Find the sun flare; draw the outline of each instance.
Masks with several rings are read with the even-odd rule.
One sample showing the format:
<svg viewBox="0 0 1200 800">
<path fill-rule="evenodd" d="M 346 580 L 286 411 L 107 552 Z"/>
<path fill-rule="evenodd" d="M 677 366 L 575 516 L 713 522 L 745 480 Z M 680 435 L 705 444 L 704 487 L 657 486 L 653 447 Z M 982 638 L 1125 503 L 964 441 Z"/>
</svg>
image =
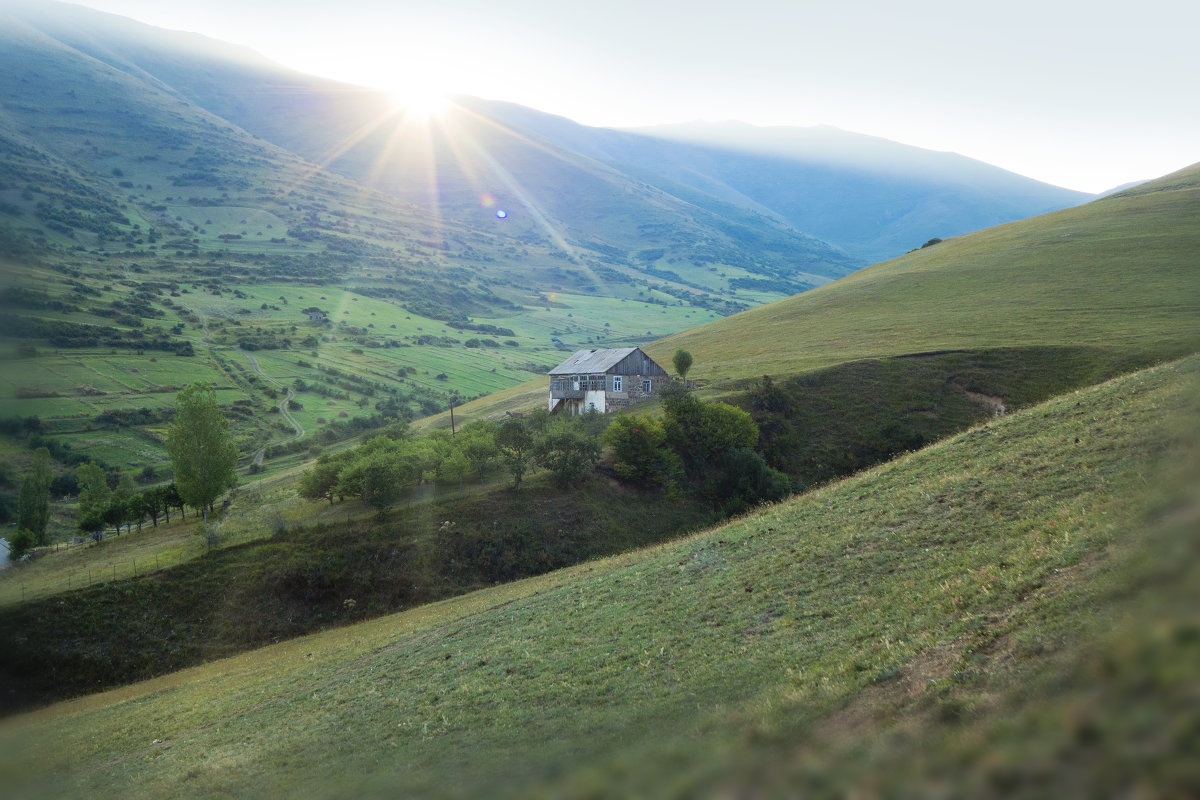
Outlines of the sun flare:
<svg viewBox="0 0 1200 800">
<path fill-rule="evenodd" d="M 392 91 L 393 100 L 397 109 L 401 111 L 407 116 L 412 116 L 419 119 L 427 119 L 438 116 L 448 105 L 447 94 L 439 88 L 427 85 L 415 85 L 398 88 Z"/>
</svg>

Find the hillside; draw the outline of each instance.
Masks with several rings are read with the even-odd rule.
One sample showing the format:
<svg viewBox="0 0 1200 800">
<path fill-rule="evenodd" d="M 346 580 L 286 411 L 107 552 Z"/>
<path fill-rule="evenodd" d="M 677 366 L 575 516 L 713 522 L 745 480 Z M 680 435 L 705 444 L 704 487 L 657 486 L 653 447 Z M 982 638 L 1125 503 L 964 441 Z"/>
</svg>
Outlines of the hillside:
<svg viewBox="0 0 1200 800">
<path fill-rule="evenodd" d="M 714 394 L 735 393 L 763 374 L 783 378 L 857 360 L 1000 348 L 1040 348 L 1052 362 L 1056 348 L 1089 348 L 1097 364 L 1123 362 L 1128 366 L 1194 352 L 1200 345 L 1200 277 L 1193 258 L 1200 248 L 1200 164 L 1091 203 L 957 237 L 864 270 L 818 289 L 666 337 L 645 346 L 648 353 L 665 364 L 677 347 L 689 350 L 696 360 L 690 375 Z M 470 404 L 463 413 L 485 416 L 542 402 L 545 387 L 536 380 Z"/>
<path fill-rule="evenodd" d="M 16 7 L 18 21 L 58 44 L 149 86 L 161 88 L 231 124 L 309 161 L 415 205 L 440 222 L 475 230 L 487 225 L 490 238 L 506 239 L 508 244 L 537 241 L 549 246 L 557 266 L 582 273 L 576 279 L 605 286 L 626 281 L 645 267 L 665 269 L 665 260 L 742 267 L 803 289 L 862 265 L 811 237 L 770 220 L 726 206 L 721 216 L 644 185 L 571 152 L 527 137 L 460 109 L 430 122 L 411 119 L 385 94 L 292 72 L 248 52 L 196 36 L 163 31 L 89 10 L 42 3 L 41 8 Z M 686 277 L 699 291 L 731 288 L 700 270 Z M 508 213 L 503 227 L 497 226 L 479 200 L 487 193 Z M 616 276 L 602 277 L 587 269 L 592 258 L 616 267 Z M 667 254 L 625 262 L 636 252 L 664 249 Z M 488 262 L 471 268 L 488 273 Z"/>
<path fill-rule="evenodd" d="M 1200 345 L 1200 279 L 1193 257 L 1200 249 L 1200 164 L 1086 205 L 958 237 L 865 270 L 820 291 L 791 298 L 663 340 L 655 352 L 685 346 L 697 357 L 697 377 L 720 379 L 743 376 L 749 360 L 765 373 L 795 372 L 819 364 L 885 355 L 987 346 L 1088 345 L 1125 351 L 1157 350 L 1164 355 L 1191 353 Z M 790 341 L 790 347 L 773 347 L 773 343 Z"/>
<path fill-rule="evenodd" d="M 16 798 L 50 793 L 209 796 L 233 790 L 330 796 L 454 795 L 461 796 L 723 795 L 779 791 L 921 793 L 935 789 L 958 795 L 1093 794 L 1135 790 L 1157 796 L 1187 796 L 1200 786 L 1191 751 L 1196 673 L 1194 536 L 1199 362 L 1190 359 L 1069 395 L 982 427 L 916 454 L 689 539 L 289 643 L 4 722 L 0 727 L 4 782 Z"/>
<path fill-rule="evenodd" d="M 0 300 L 3 309 L 0 413 L 9 434 L 25 425 L 67 470 L 83 451 L 112 469 L 163 476 L 162 435 L 175 391 L 193 379 L 214 383 L 235 429 L 244 471 L 291 467 L 297 455 L 349 437 L 389 416 L 420 417 L 542 374 L 578 346 L 634 344 L 828 281 L 862 265 L 828 245 L 776 221 L 709 198 L 703 207 L 638 182 L 584 156 L 503 129 L 463 110 L 447 121 L 435 153 L 421 145 L 428 135 L 373 94 L 291 73 L 238 48 L 59 3 L 11 2 L 0 8 Z M 4 441 L 4 469 L 15 475 L 26 467 L 27 436 Z M 384 127 L 358 140 L 327 120 L 361 126 L 367 113 Z M 429 205 L 426 176 L 436 168 L 446 194 Z M 270 139 L 272 131 L 308 132 L 308 143 Z M 374 163 L 382 136 L 397 159 L 387 165 Z M 258 113 L 262 129 L 240 115 Z"/>
</svg>

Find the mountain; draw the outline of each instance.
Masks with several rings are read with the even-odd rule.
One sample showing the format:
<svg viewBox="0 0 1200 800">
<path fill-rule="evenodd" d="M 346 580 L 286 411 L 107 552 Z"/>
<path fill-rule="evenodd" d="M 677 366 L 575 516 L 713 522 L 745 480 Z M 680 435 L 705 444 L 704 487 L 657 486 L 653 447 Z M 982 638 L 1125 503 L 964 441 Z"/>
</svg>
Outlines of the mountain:
<svg viewBox="0 0 1200 800">
<path fill-rule="evenodd" d="M 681 285 L 709 294 L 730 289 L 720 280 L 709 280 L 708 264 L 736 266 L 793 291 L 811 287 L 862 265 L 825 244 L 776 221 L 722 205 L 705 210 L 557 147 L 458 109 L 429 125 L 414 122 L 397 109 L 386 94 L 308 76 L 279 67 L 248 52 L 191 35 L 157 31 L 132 22 L 89 11 L 52 5 L 20 8 L 23 22 L 46 36 L 130 76 L 157 85 L 243 129 L 308 160 L 436 213 L 439 219 L 480 227 L 480 197 L 490 195 L 507 211 L 508 236 L 525 241 L 543 240 L 554 245 L 556 260 L 586 268 L 589 256 L 615 266 L 619 273 L 686 260 Z"/>
<path fill-rule="evenodd" d="M 957 154 L 936 152 L 827 127 L 760 127 L 738 122 L 667 125 L 621 131 L 591 128 L 510 104 L 464 98 L 459 101 L 488 116 L 539 134 L 665 188 L 681 185 L 771 216 L 831 243 L 869 263 L 897 256 L 935 237 L 944 238 L 1082 203 L 1094 196 L 1045 184 Z"/>
</svg>

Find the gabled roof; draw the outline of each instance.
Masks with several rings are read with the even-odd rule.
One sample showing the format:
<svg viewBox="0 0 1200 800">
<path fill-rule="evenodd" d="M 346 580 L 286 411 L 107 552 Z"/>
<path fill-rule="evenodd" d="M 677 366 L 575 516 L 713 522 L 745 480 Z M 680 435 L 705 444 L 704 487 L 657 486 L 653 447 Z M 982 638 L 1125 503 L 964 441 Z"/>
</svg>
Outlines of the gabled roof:
<svg viewBox="0 0 1200 800">
<path fill-rule="evenodd" d="M 640 348 L 634 347 L 591 350 L 582 350 L 578 351 L 548 373 L 549 375 L 572 374 L 588 374 L 603 373 Z"/>
</svg>

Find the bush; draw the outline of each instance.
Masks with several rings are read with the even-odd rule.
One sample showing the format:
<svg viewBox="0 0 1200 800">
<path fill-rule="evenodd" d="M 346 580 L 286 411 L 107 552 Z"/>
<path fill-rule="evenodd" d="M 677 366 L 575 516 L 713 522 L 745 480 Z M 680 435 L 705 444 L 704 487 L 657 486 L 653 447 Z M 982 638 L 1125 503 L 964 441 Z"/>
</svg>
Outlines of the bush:
<svg viewBox="0 0 1200 800">
<path fill-rule="evenodd" d="M 599 440 L 584 430 L 582 424 L 571 418 L 559 418 L 548 424 L 544 433 L 536 439 L 534 450 L 535 459 L 539 465 L 551 471 L 554 482 L 561 489 L 591 472 L 600 454 Z"/>
<path fill-rule="evenodd" d="M 728 514 L 740 513 L 757 504 L 781 500 L 791 493 L 791 481 L 785 474 L 768 466 L 762 456 L 748 449 L 738 448 L 727 452 L 710 473 L 705 489 L 709 500 Z"/>
<path fill-rule="evenodd" d="M 9 547 L 9 559 L 15 561 L 19 559 L 31 550 L 36 545 L 36 537 L 34 533 L 26 529 L 22 528 L 17 530 L 8 541 Z"/>
<path fill-rule="evenodd" d="M 603 437 L 604 442 L 613 448 L 615 460 L 614 467 L 621 477 L 648 485 L 667 485 L 679 476 L 682 470 L 678 456 L 666 447 L 666 432 L 661 421 L 644 414 L 621 414 L 610 424 Z"/>
</svg>

